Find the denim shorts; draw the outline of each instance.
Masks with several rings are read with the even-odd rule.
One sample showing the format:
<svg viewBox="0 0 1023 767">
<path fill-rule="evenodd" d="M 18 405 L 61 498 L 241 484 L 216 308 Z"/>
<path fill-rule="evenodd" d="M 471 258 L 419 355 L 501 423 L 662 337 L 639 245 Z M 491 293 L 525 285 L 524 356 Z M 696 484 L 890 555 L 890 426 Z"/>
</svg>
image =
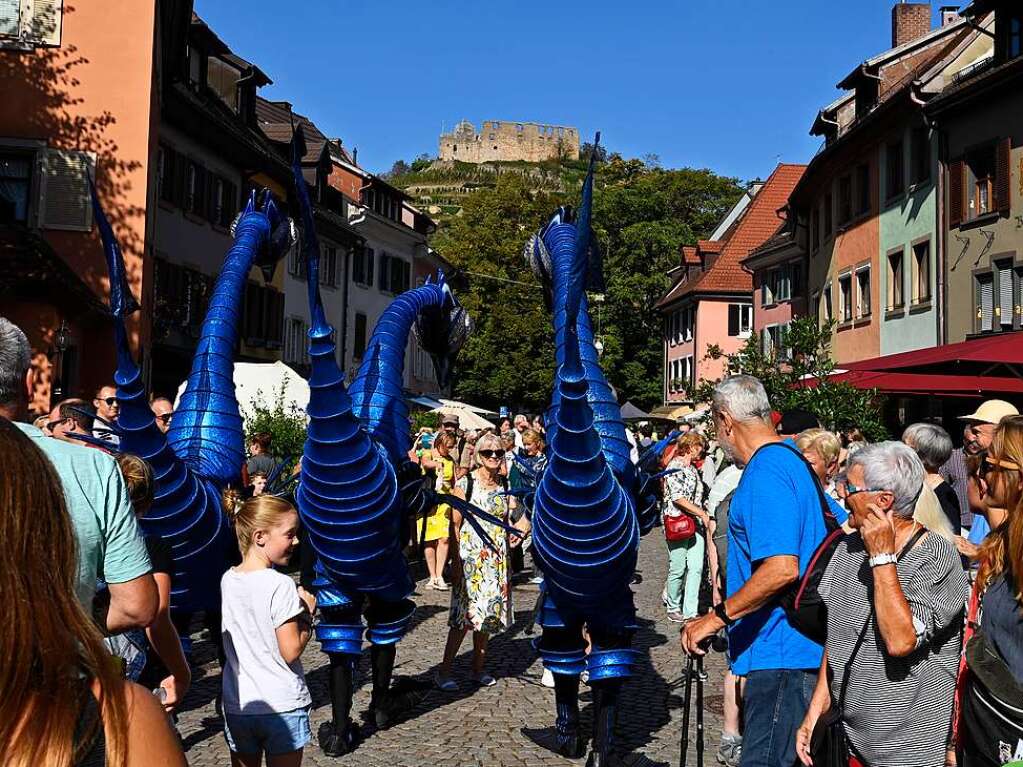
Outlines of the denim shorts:
<svg viewBox="0 0 1023 767">
<path fill-rule="evenodd" d="M 304 748 L 311 738 L 311 728 L 308 708 L 301 708 L 281 713 L 257 714 L 239 714 L 225 713 L 225 737 L 231 752 L 243 754 L 257 754 L 263 752 L 269 755 L 281 755 Z"/>
</svg>

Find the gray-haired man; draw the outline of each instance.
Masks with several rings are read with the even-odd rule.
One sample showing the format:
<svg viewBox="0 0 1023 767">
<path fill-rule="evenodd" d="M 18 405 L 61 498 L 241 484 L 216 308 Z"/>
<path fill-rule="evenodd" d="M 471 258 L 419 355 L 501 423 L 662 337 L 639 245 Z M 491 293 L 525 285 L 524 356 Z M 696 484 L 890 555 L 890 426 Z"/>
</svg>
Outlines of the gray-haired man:
<svg viewBox="0 0 1023 767">
<path fill-rule="evenodd" d="M 114 459 L 103 452 L 47 437 L 38 428 L 22 422 L 28 416 L 28 405 L 34 382 L 30 364 L 31 348 L 23 331 L 5 318 L 0 317 L 0 416 L 13 422 L 46 454 L 61 480 L 68 510 L 74 527 L 79 553 L 76 593 L 86 611 L 91 611 L 97 576 L 101 576 L 109 584 L 110 602 L 105 621 L 107 629 L 112 633 L 135 627 L 146 627 L 155 617 L 158 605 L 158 595 L 145 545 L 140 534 L 123 478 Z"/>
</svg>

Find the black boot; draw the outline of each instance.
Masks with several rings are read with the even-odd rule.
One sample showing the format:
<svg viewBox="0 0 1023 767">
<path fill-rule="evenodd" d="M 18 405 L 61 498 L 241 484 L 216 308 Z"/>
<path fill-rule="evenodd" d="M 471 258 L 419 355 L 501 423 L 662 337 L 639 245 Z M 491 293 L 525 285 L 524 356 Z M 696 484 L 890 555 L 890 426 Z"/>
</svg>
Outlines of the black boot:
<svg viewBox="0 0 1023 767">
<path fill-rule="evenodd" d="M 343 756 L 354 750 L 359 740 L 358 728 L 352 721 L 350 716 L 354 691 L 354 676 L 356 657 L 339 654 L 330 654 L 329 685 L 333 720 L 322 724 L 318 733 L 319 745 L 324 754 L 332 757 Z"/>
<path fill-rule="evenodd" d="M 585 741 L 579 736 L 579 709 L 578 704 L 579 674 L 554 674 L 556 709 L 557 713 L 556 724 L 557 752 L 563 756 L 574 759 L 580 758 L 585 752 Z"/>
<path fill-rule="evenodd" d="M 391 681 L 396 652 L 396 644 L 387 644 L 383 645 L 371 644 L 372 694 L 369 712 L 379 729 L 386 729 L 392 721 L 394 713 L 390 691 Z"/>
<path fill-rule="evenodd" d="M 585 767 L 612 767 L 620 763 L 613 754 L 614 744 L 614 732 L 617 718 L 618 698 L 621 685 L 620 681 L 603 681 L 592 686 L 594 695 L 593 741 L 591 750 Z"/>
</svg>

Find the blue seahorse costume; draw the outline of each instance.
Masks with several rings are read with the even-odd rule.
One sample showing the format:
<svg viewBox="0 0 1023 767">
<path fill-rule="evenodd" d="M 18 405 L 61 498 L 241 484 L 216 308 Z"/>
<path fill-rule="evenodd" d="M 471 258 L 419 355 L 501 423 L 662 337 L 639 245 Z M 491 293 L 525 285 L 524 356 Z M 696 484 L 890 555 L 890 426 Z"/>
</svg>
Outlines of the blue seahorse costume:
<svg viewBox="0 0 1023 767">
<path fill-rule="evenodd" d="M 319 248 L 307 190 L 297 159 L 302 141 L 300 129 L 296 133 L 293 168 L 302 214 L 311 324 L 308 335 L 311 362 L 309 423 L 296 499 L 308 543 L 316 553 L 318 579 L 314 582 L 321 618 L 315 633 L 329 659 L 333 718 L 319 732 L 320 747 L 329 755 L 347 754 L 357 743 L 357 733 L 351 718 L 354 670 L 360 656 L 364 633 L 371 646 L 373 690 L 370 712 L 380 728 L 391 722 L 398 703 L 390 688 L 396 645 L 409 627 L 415 605 L 408 597 L 414 588 L 402 549 L 408 537 L 408 520 L 432 502 L 418 470 L 408 459 L 409 415 L 402 388 L 405 348 L 414 326 L 423 348 L 430 353 L 443 386 L 454 355 L 468 336 L 471 324 L 442 277 L 398 296 L 379 318 L 352 386 L 347 389 L 337 360 L 334 330 L 326 320 L 318 286 Z"/>
<path fill-rule="evenodd" d="M 539 620 L 544 630 L 536 645 L 544 664 L 555 676 L 557 748 L 563 755 L 578 759 L 585 751 L 585 740 L 579 736 L 578 686 L 581 671 L 588 670 L 595 701 L 593 744 L 587 765 L 606 765 L 611 752 L 619 692 L 625 679 L 633 675 L 641 654 L 629 646 L 636 626 L 631 581 L 634 575 L 640 537 L 652 524 L 656 503 L 650 492 L 651 478 L 633 466 L 617 400 L 600 367 L 586 304 L 585 289 L 594 251 L 590 226 L 593 177 L 592 158 L 577 216 L 563 207 L 527 245 L 526 256 L 549 291 L 556 341 L 556 373 L 551 405 L 547 414 L 548 462 L 538 479 L 533 502 L 533 551 L 544 576 Z M 585 625 L 593 644 L 588 656 L 582 630 Z"/>
<path fill-rule="evenodd" d="M 219 581 L 227 565 L 228 552 L 235 546 L 232 532 L 221 507 L 221 492 L 227 484 L 239 481 L 244 458 L 243 429 L 233 381 L 233 365 L 238 338 L 241 303 L 251 267 L 260 266 L 267 278 L 295 240 L 290 220 L 280 215 L 272 196 L 265 190 L 259 203 L 255 191 L 233 226 L 234 241 L 215 283 L 186 385 L 167 435 L 160 431 L 148 402 L 141 372 L 131 355 L 124 319 L 140 307 L 129 290 L 122 253 L 92 187 L 93 211 L 103 243 L 110 280 L 110 308 L 113 315 L 117 353 L 116 383 L 119 414 L 116 424 L 103 422 L 119 439 L 118 451 L 138 455 L 151 465 L 154 478 L 154 503 L 141 522 L 144 532 L 162 537 L 171 547 L 174 565 L 171 605 L 178 622 L 197 610 L 220 612 Z"/>
</svg>

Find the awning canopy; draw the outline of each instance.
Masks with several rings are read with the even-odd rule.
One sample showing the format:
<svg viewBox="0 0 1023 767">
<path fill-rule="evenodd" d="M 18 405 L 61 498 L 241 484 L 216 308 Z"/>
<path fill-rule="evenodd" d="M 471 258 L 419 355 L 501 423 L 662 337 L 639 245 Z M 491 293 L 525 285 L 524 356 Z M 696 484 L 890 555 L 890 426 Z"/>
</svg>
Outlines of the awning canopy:
<svg viewBox="0 0 1023 767">
<path fill-rule="evenodd" d="M 1023 378 L 1023 332 L 1016 331 L 977 338 L 968 341 L 869 359 L 842 365 L 848 371 L 890 371 L 934 373 L 945 375 L 986 376 L 997 374 Z"/>
<path fill-rule="evenodd" d="M 859 389 L 875 389 L 888 394 L 922 394 L 961 397 L 980 397 L 994 394 L 1011 395 L 1023 395 L 1023 379 L 1006 377 L 909 373 L 882 371 L 868 371 L 850 370 L 830 376 L 831 381 L 848 383 Z M 812 387 L 814 382 L 807 382 Z"/>
</svg>

